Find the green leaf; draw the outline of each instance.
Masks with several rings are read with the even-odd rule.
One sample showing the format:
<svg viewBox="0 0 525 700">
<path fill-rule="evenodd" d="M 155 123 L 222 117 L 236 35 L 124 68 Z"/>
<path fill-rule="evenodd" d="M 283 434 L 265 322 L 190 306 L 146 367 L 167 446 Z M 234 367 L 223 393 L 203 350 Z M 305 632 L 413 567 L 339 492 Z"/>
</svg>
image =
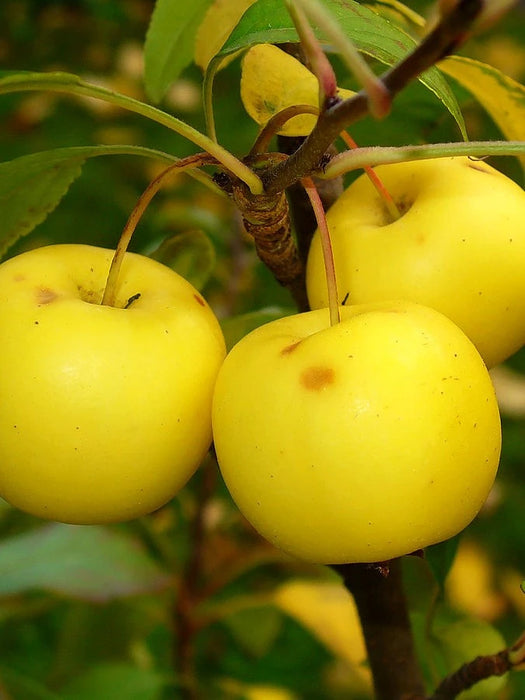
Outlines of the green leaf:
<svg viewBox="0 0 525 700">
<path fill-rule="evenodd" d="M 179 76 L 182 70 L 193 61 L 196 33 L 208 8 L 214 0 L 193 0 L 189 2 L 184 2 L 180 0 L 157 0 L 146 37 L 145 46 L 145 82 L 148 95 L 155 102 L 159 102 L 168 88 Z"/>
<path fill-rule="evenodd" d="M 446 578 L 453 563 L 458 548 L 460 537 L 456 536 L 450 539 L 436 545 L 425 548 L 425 558 L 433 575 L 441 590 L 443 590 Z"/>
<path fill-rule="evenodd" d="M 197 289 L 201 290 L 209 279 L 215 265 L 216 259 L 215 249 L 209 237 L 202 231 L 195 230 L 174 235 L 163 242 L 150 256 L 168 266 L 187 280 Z"/>
<path fill-rule="evenodd" d="M 124 664 L 104 664 L 93 668 L 71 682 L 61 690 L 61 700 L 113 700 L 160 700 L 163 690 L 168 683 L 167 679 L 155 671 Z"/>
<path fill-rule="evenodd" d="M 97 602 L 139 594 L 155 592 L 169 585 L 170 579 L 145 552 L 136 540 L 108 528 L 91 526 L 77 526 L 53 523 L 32 531 L 6 539 L 0 545 L 0 595 L 12 595 L 40 589 L 70 597 Z"/>
<path fill-rule="evenodd" d="M 0 666 L 0 678 L 2 682 L 2 687 L 6 687 L 10 694 L 8 700 L 19 698 L 26 700 L 62 700 L 62 697 L 47 689 L 39 682 L 25 675 L 19 671 L 8 667 Z M 3 700 L 3 696 L 0 687 L 0 698 Z"/>
<path fill-rule="evenodd" d="M 438 667 L 444 667 L 444 676 L 457 671 L 464 664 L 472 661 L 478 656 L 492 655 L 504 651 L 506 643 L 500 632 L 488 622 L 479 618 L 464 617 L 442 625 L 436 625 L 430 638 L 429 651 L 430 656 Z M 501 696 L 501 692 L 507 681 L 507 675 L 490 677 L 477 683 L 469 689 L 461 693 L 461 700 L 491 700 Z"/>
<path fill-rule="evenodd" d="M 359 50 L 385 64 L 392 65 L 405 57 L 416 45 L 416 41 L 401 29 L 366 7 L 352 0 L 322 0 Z M 228 54 L 262 43 L 275 43 L 298 42 L 298 36 L 292 21 L 281 0 L 260 0 L 247 10 L 217 56 L 210 64 L 210 70 L 215 62 L 220 61 Z M 420 81 L 437 96 L 449 111 L 456 121 L 464 138 L 466 139 L 466 128 L 457 100 L 445 79 L 438 69 L 433 67 L 421 76 Z M 315 25 L 313 28 L 319 39 L 325 39 Z"/>
<path fill-rule="evenodd" d="M 0 94 L 5 94 L 24 91 L 34 91 L 55 92 L 90 97 L 101 100 L 141 115 L 170 129 L 186 138 L 213 156 L 228 169 L 246 183 L 254 194 L 260 193 L 264 190 L 260 178 L 246 165 L 217 143 L 183 121 L 167 113 L 148 104 L 122 94 L 90 83 L 73 74 L 61 72 L 40 73 L 34 72 L 7 72 L 0 76 Z"/>
<path fill-rule="evenodd" d="M 393 16 L 397 16 L 401 22 L 411 27 L 422 29 L 426 23 L 425 19 L 411 8 L 402 3 L 397 0 L 370 0 L 370 2 L 363 3 L 379 14 L 391 20 Z"/>
<path fill-rule="evenodd" d="M 260 658 L 267 654 L 274 643 L 282 627 L 282 617 L 279 611 L 273 607 L 268 605 L 261 607 L 256 607 L 238 611 L 229 616 L 223 621 L 230 631 L 238 645 L 253 658 Z"/>
<path fill-rule="evenodd" d="M 264 324 L 285 316 L 295 313 L 294 309 L 287 309 L 276 307 L 268 307 L 256 311 L 227 318 L 221 321 L 221 325 L 225 339 L 227 348 L 229 350 L 248 333 L 258 327 Z"/>
<path fill-rule="evenodd" d="M 458 56 L 451 56 L 440 63 L 440 69 L 452 77 L 470 92 L 491 117 L 507 139 L 511 141 L 525 140 L 525 86 L 519 83 L 492 66 L 476 60 Z M 525 155 L 520 158 L 522 166 L 525 171 Z"/>
<path fill-rule="evenodd" d="M 27 234 L 47 217 L 50 212 L 54 209 L 67 191 L 72 183 L 80 174 L 83 160 L 78 158 L 69 158 L 50 165 L 38 156 L 28 156 L 0 164 L 0 207 L 2 211 L 2 228 L 0 234 L 0 258 L 21 237 Z"/>
<path fill-rule="evenodd" d="M 73 182 L 80 174 L 82 165 L 86 158 L 111 154 L 132 154 L 153 157 L 171 162 L 176 159 L 160 152 L 145 148 L 130 146 L 94 146 L 88 147 L 65 148 L 41 152 L 22 157 L 0 164 L 0 206 L 2 213 L 2 226 L 0 232 L 0 258 L 20 238 L 32 231 L 58 204 Z"/>
</svg>

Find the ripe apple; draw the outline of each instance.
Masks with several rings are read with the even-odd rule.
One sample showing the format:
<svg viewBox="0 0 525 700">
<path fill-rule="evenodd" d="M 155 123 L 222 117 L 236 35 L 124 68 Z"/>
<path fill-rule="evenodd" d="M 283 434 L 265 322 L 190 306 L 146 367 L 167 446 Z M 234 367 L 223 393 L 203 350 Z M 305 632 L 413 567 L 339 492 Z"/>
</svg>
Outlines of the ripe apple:
<svg viewBox="0 0 525 700">
<path fill-rule="evenodd" d="M 0 264 L 0 327 L 2 331 L 2 368 L 0 372 L 0 495 L 13 505 L 38 517 L 79 524 L 125 521 L 152 511 L 170 500 L 196 469 L 211 443 L 211 405 L 214 381 L 225 354 L 224 340 L 217 319 L 199 293 L 187 281 L 160 263 L 129 252 L 124 259 L 115 306 L 100 305 L 113 251 L 84 245 L 52 245 L 27 252 Z"/>
<path fill-rule="evenodd" d="M 241 512 L 268 541 L 298 558 L 317 563 L 378 562 L 406 554 L 456 535 L 475 517 L 487 497 L 496 474 L 501 442 L 499 411 L 488 372 L 477 350 L 458 327 L 437 311 L 407 302 L 385 302 L 341 308 L 342 321 L 330 327 L 328 308 L 282 318 L 252 331 L 232 348 L 219 372 L 213 399 L 212 420 L 216 452 L 225 483 Z"/>
<path fill-rule="evenodd" d="M 397 221 L 391 220 L 377 192 L 366 176 L 359 177 L 328 211 L 327 218 L 333 247 L 340 302 L 348 295 L 349 303 L 358 304 L 389 299 L 405 299 L 435 308 L 453 320 L 471 339 L 488 365 L 493 366 L 517 351 L 525 341 L 525 192 L 515 183 L 485 163 L 462 157 L 456 157 L 379 166 L 376 171 L 403 214 Z M 310 251 L 307 268 L 308 297 L 312 308 L 327 306 L 327 291 L 319 235 L 315 234 Z"/>
</svg>

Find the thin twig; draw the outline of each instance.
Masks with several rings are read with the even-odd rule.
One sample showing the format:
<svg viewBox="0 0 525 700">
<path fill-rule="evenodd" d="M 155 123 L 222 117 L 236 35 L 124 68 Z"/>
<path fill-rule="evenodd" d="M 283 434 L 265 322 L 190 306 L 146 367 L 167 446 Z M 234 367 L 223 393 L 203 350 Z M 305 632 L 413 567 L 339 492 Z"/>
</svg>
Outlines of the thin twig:
<svg viewBox="0 0 525 700">
<path fill-rule="evenodd" d="M 182 692 L 184 700 L 198 700 L 199 695 L 194 667 L 195 646 L 194 642 L 196 633 L 201 629 L 203 622 L 197 619 L 196 608 L 202 599 L 201 592 L 203 561 L 203 549 L 205 534 L 205 509 L 215 490 L 217 478 L 217 465 L 213 454 L 209 453 L 200 470 L 201 479 L 196 510 L 190 528 L 189 538 L 190 554 L 182 572 L 173 606 L 173 620 L 176 643 L 174 651 L 174 667 L 180 671 Z"/>
<path fill-rule="evenodd" d="M 481 681 L 494 676 L 501 676 L 513 669 L 522 669 L 525 662 L 525 632 L 511 647 L 491 655 L 479 656 L 462 666 L 455 672 L 443 680 L 434 693 L 428 700 L 454 700 L 459 694 L 475 685 Z"/>
</svg>

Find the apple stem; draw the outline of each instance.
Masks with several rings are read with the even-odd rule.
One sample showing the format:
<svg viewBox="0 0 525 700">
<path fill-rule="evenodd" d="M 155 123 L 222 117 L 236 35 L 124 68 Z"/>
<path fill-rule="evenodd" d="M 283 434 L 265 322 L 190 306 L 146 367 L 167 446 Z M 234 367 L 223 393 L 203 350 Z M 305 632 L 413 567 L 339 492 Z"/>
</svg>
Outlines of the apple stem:
<svg viewBox="0 0 525 700">
<path fill-rule="evenodd" d="M 328 99 L 332 99 L 337 97 L 337 81 L 334 71 L 315 34 L 302 7 L 300 2 L 290 0 L 286 0 L 286 6 L 294 24 L 299 37 L 301 46 L 312 71 L 317 78 L 319 87 L 319 105 L 323 106 Z"/>
<path fill-rule="evenodd" d="M 335 265 L 330 235 L 322 202 L 319 194 L 314 184 L 313 180 L 309 177 L 301 178 L 301 182 L 307 194 L 314 212 L 320 234 L 327 285 L 328 295 L 328 301 L 330 316 L 330 325 L 335 325 L 341 321 L 339 307 Z"/>
<path fill-rule="evenodd" d="M 335 47 L 350 70 L 364 89 L 370 113 L 374 118 L 380 119 L 385 117 L 391 109 L 392 99 L 390 92 L 383 82 L 374 73 L 366 61 L 362 58 L 353 42 L 351 41 L 330 10 L 317 0 L 295 0 L 294 6 L 298 6 L 307 18 L 304 22 L 308 25 L 308 20 L 322 30 L 329 42 Z M 322 62 L 320 66 L 320 73 L 316 73 L 320 83 L 321 94 L 328 88 L 330 77 L 330 73 Z M 303 39 L 297 20 L 300 18 L 297 7 L 294 15 L 288 7 L 302 43 Z M 318 42 L 311 30 L 310 35 L 314 37 L 313 41 Z M 302 32 L 306 31 L 303 25 Z"/>
<path fill-rule="evenodd" d="M 364 165 L 363 167 L 368 177 L 380 196 L 392 220 L 395 221 L 401 217 L 401 213 L 398 208 L 392 196 L 373 168 L 368 165 Z M 359 149 L 358 145 L 347 131 L 343 130 L 340 135 L 343 140 L 350 149 Z"/>
<path fill-rule="evenodd" d="M 270 141 L 282 128 L 286 122 L 296 116 L 303 114 L 311 114 L 315 116 L 319 115 L 319 109 L 315 106 L 304 104 L 299 105 L 293 105 L 283 109 L 271 117 L 261 130 L 258 135 L 250 151 L 249 156 L 257 155 L 266 152 Z"/>
<path fill-rule="evenodd" d="M 142 194 L 130 215 L 122 232 L 112 260 L 101 303 L 102 305 L 115 306 L 119 276 L 123 260 L 133 234 L 142 216 L 153 198 L 162 186 L 167 178 L 176 172 L 182 172 L 186 170 L 204 165 L 217 164 L 217 160 L 206 153 L 199 153 L 178 161 L 162 171 L 148 186 Z"/>
</svg>

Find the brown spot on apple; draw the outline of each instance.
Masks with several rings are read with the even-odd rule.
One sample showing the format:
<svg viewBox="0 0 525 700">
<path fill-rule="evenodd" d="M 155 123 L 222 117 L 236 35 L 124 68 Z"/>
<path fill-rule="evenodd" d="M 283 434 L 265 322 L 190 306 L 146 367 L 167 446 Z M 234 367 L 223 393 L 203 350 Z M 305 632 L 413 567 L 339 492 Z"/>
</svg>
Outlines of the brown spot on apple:
<svg viewBox="0 0 525 700">
<path fill-rule="evenodd" d="M 303 371 L 300 378 L 301 383 L 307 390 L 314 391 L 320 391 L 334 382 L 335 374 L 333 368 L 322 366 L 312 366 Z"/>
<path fill-rule="evenodd" d="M 202 306 L 205 306 L 205 303 L 203 299 L 198 294 L 194 294 L 194 297 L 198 303 Z"/>
<path fill-rule="evenodd" d="M 298 347 L 301 342 L 300 340 L 299 340 L 283 348 L 280 353 L 282 355 L 286 355 L 290 354 Z"/>
<path fill-rule="evenodd" d="M 20 282 L 25 281 L 26 277 L 25 275 L 21 273 L 18 273 L 14 276 L 13 281 L 18 282 Z"/>
<path fill-rule="evenodd" d="M 59 295 L 53 290 L 49 288 L 45 287 L 38 287 L 36 290 L 36 300 L 38 305 L 43 305 L 48 304 L 54 301 Z"/>
</svg>

